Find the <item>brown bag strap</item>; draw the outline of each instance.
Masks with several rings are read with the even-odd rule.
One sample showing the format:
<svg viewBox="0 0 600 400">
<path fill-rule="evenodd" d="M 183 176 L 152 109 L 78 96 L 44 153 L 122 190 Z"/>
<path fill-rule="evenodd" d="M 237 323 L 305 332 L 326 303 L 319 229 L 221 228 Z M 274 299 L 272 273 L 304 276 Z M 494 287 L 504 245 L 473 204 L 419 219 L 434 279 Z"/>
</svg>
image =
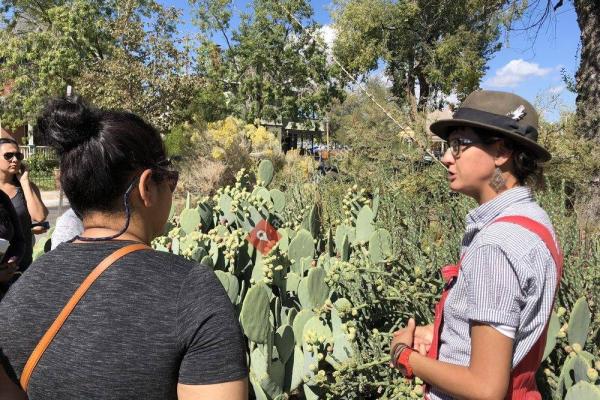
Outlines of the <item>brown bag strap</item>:
<svg viewBox="0 0 600 400">
<path fill-rule="evenodd" d="M 78 288 L 47 331 L 39 341 L 26 363 L 20 379 L 20 383 L 23 390 L 27 391 L 29 381 L 34 369 L 49 345 L 77 304 L 98 277 L 115 262 L 124 256 L 132 252 L 149 248 L 147 245 L 139 243 L 126 246 L 114 252 L 104 259 L 99 265 L 95 267 Z"/>
</svg>

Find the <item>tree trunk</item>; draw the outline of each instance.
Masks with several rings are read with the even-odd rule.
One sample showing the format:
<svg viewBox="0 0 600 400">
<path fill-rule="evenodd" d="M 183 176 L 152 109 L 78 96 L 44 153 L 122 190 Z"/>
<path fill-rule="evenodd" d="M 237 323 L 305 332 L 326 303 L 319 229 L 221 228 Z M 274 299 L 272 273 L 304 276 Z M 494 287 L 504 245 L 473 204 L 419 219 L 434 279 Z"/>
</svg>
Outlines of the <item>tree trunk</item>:
<svg viewBox="0 0 600 400">
<path fill-rule="evenodd" d="M 418 112 L 422 112 L 426 111 L 428 103 L 430 99 L 431 93 L 431 89 L 429 83 L 425 74 L 420 71 L 417 76 L 419 81 L 419 98 L 417 106 Z"/>
<path fill-rule="evenodd" d="M 578 131 L 584 137 L 600 144 L 600 0 L 574 0 L 578 22 L 581 32 L 581 59 L 579 68 L 576 75 L 577 99 Z M 589 199 L 583 202 L 583 208 L 579 211 L 584 223 L 596 226 L 600 217 L 600 173 L 596 173 L 590 183 Z"/>
<path fill-rule="evenodd" d="M 577 94 L 577 112 L 580 122 L 580 132 L 582 136 L 600 143 L 600 0 L 574 0 L 578 22 L 581 32 L 581 62 L 576 76 Z"/>
</svg>

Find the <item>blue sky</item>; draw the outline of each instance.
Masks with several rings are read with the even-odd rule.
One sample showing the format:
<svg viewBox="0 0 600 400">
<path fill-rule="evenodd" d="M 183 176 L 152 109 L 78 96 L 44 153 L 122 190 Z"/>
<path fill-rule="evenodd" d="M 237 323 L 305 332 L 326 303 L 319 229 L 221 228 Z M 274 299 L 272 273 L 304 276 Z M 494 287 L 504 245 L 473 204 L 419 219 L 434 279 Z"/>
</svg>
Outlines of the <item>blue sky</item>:
<svg viewBox="0 0 600 400">
<path fill-rule="evenodd" d="M 536 39 L 532 31 L 524 32 L 514 31 L 502 37 L 503 48 L 490 60 L 488 70 L 481 83 L 482 88 L 487 89 L 510 91 L 521 95 L 538 107 L 548 120 L 556 120 L 561 110 L 573 110 L 575 106 L 575 95 L 567 91 L 561 77 L 561 69 L 565 69 L 568 75 L 574 76 L 579 63 L 579 38 L 580 32 L 577 24 L 575 11 L 571 2 L 566 2 L 557 11 L 553 19 L 540 30 Z M 325 26 L 331 23 L 329 12 L 332 2 L 328 0 L 311 0 L 317 22 Z M 163 0 L 163 4 L 183 9 L 186 29 L 192 31 L 190 11 L 187 0 Z M 239 13 L 247 10 L 251 0 L 235 0 L 233 26 L 237 24 Z"/>
</svg>

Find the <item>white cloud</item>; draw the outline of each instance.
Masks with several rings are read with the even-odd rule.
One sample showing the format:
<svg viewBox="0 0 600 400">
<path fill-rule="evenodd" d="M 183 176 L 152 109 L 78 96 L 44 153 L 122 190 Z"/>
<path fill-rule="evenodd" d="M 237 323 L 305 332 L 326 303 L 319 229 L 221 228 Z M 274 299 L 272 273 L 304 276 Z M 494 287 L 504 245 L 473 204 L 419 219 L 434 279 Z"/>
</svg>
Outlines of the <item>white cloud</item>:
<svg viewBox="0 0 600 400">
<path fill-rule="evenodd" d="M 565 90 L 566 86 L 564 84 L 560 84 L 562 85 L 555 86 L 548 89 L 548 93 L 551 95 L 559 95 Z"/>
<path fill-rule="evenodd" d="M 334 47 L 333 46 L 334 42 L 337 36 L 337 31 L 330 25 L 324 25 L 319 29 L 321 37 L 322 37 L 329 51 L 330 50 Z"/>
<path fill-rule="evenodd" d="M 495 76 L 487 81 L 487 85 L 494 87 L 515 87 L 524 81 L 532 77 L 542 77 L 548 74 L 554 70 L 554 68 L 542 68 L 536 63 L 530 63 L 521 59 L 516 59 L 511 61 L 501 68 L 497 70 Z"/>
<path fill-rule="evenodd" d="M 386 88 L 391 88 L 392 86 L 392 82 L 388 75 L 386 73 L 384 69 L 379 69 L 376 71 L 371 75 L 373 79 L 379 80 Z"/>
<path fill-rule="evenodd" d="M 452 93 L 444 98 L 445 102 L 451 104 L 456 105 L 460 102 L 457 94 L 454 90 Z"/>
</svg>

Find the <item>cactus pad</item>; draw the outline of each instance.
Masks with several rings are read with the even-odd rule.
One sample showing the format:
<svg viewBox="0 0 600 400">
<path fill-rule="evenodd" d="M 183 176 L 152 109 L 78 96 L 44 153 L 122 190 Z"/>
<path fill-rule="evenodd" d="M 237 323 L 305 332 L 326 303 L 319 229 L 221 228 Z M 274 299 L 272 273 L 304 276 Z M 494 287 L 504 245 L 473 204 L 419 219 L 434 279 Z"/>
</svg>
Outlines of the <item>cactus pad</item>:
<svg viewBox="0 0 600 400">
<path fill-rule="evenodd" d="M 329 327 L 322 319 L 317 316 L 313 316 L 308 320 L 304 326 L 302 336 L 303 345 L 305 344 L 308 336 L 313 335 L 318 339 L 323 339 L 329 343 L 331 342 L 333 337 L 331 329 Z"/>
<path fill-rule="evenodd" d="M 285 208 L 286 202 L 285 194 L 279 190 L 277 189 L 273 189 L 271 190 L 270 191 L 270 198 L 273 204 L 274 209 L 276 213 L 281 213 L 283 212 Z"/>
<path fill-rule="evenodd" d="M 237 277 L 232 274 L 223 271 L 217 270 L 215 273 L 219 279 L 221 283 L 225 289 L 231 302 L 234 303 L 237 298 L 239 290 L 239 282 Z"/>
<path fill-rule="evenodd" d="M 180 215 L 179 219 L 182 230 L 187 234 L 188 234 L 197 230 L 200 224 L 201 220 L 200 215 L 196 209 L 184 209 Z"/>
<path fill-rule="evenodd" d="M 329 297 L 329 288 L 325 282 L 325 278 L 326 274 L 323 268 L 317 267 L 310 270 L 306 279 L 307 281 L 307 285 L 308 293 L 310 297 L 310 302 L 312 305 L 312 307 L 318 307 L 322 306 Z"/>
<path fill-rule="evenodd" d="M 294 348 L 295 344 L 294 333 L 292 327 L 288 325 L 283 325 L 276 330 L 274 341 L 276 347 L 279 355 L 279 359 L 285 364 L 293 353 Z"/>
<path fill-rule="evenodd" d="M 213 215 L 213 210 L 209 204 L 203 203 L 198 203 L 197 211 L 200 216 L 200 221 L 202 225 L 202 232 L 206 232 L 212 228 L 214 224 Z"/>
<path fill-rule="evenodd" d="M 352 227 L 344 224 L 340 224 L 336 229 L 335 236 L 335 243 L 337 251 L 341 253 L 343 244 L 344 236 L 348 236 L 348 239 L 351 244 L 354 241 L 355 231 Z"/>
<path fill-rule="evenodd" d="M 383 229 L 377 229 L 371 236 L 369 240 L 369 253 L 371 260 L 374 264 L 387 260 L 392 257 L 392 238 L 390 234 L 387 230 Z"/>
<path fill-rule="evenodd" d="M 269 160 L 263 160 L 259 163 L 258 170 L 258 178 L 261 182 L 262 185 L 267 186 L 272 182 L 274 170 L 272 162 Z"/>
<path fill-rule="evenodd" d="M 361 242 L 367 242 L 371 236 L 374 230 L 373 223 L 374 216 L 372 211 L 369 206 L 363 206 L 359 213 L 357 217 L 356 226 L 356 237 L 355 241 L 360 243 Z"/>
<path fill-rule="evenodd" d="M 545 348 L 542 360 L 545 360 L 552 352 L 556 346 L 557 336 L 560 329 L 560 323 L 557 314 L 553 312 L 550 319 L 547 332 L 547 336 Z"/>
<path fill-rule="evenodd" d="M 588 334 L 588 330 L 591 322 L 591 313 L 587 301 L 583 298 L 578 299 L 573 308 L 571 314 L 568 325 L 568 340 L 570 345 L 572 346 L 576 343 L 580 344 L 583 348 L 586 342 Z"/>
<path fill-rule="evenodd" d="M 290 260 L 294 260 L 294 264 L 299 264 L 302 258 L 308 257 L 312 258 L 314 254 L 314 244 L 312 235 L 306 229 L 301 229 L 294 237 L 291 241 L 288 248 L 288 254 Z"/>
<path fill-rule="evenodd" d="M 600 388 L 588 382 L 582 381 L 579 382 L 569 389 L 566 395 L 565 400 L 600 400 Z"/>
<path fill-rule="evenodd" d="M 302 345 L 302 340 L 304 327 L 308 320 L 315 316 L 314 311 L 307 309 L 303 309 L 298 313 L 294 319 L 293 324 L 294 338 L 297 345 Z"/>
<path fill-rule="evenodd" d="M 261 283 L 250 288 L 245 296 L 240 315 L 240 321 L 245 334 L 249 339 L 257 343 L 266 343 L 271 333 L 270 310 L 270 304 L 266 289 Z"/>
<path fill-rule="evenodd" d="M 347 262 L 350 260 L 350 243 L 349 238 L 346 234 L 343 239 L 341 249 L 340 256 L 342 261 Z"/>
</svg>

